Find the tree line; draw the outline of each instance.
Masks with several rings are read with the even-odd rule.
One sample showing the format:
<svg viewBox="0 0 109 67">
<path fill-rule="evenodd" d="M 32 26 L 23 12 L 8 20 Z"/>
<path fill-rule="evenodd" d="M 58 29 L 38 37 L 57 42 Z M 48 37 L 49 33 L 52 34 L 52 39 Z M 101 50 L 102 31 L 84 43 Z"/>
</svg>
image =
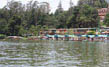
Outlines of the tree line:
<svg viewBox="0 0 109 67">
<path fill-rule="evenodd" d="M 99 18 L 97 8 L 100 8 L 107 7 L 108 4 L 107 3 L 105 0 L 95 0 L 98 2 L 96 3 L 92 1 L 96 1 L 94 0 L 79 0 L 79 1 L 77 6 L 73 6 L 68 9 L 70 10 L 64 11 L 62 8 L 61 4 L 58 4 L 61 6 L 54 12 L 56 13 L 48 13 L 44 11 L 46 9 L 39 6 L 37 1 L 30 1 L 29 3 L 25 4 L 25 5 L 18 1 L 11 0 L 13 1 L 8 2 L 6 6 L 0 9 L 0 34 L 2 34 L 14 36 L 16 35 L 17 36 L 23 36 L 25 34 L 38 35 L 38 32 L 41 30 L 46 30 L 50 28 L 57 28 L 55 29 L 60 28 L 89 28 L 98 27 L 99 25 L 99 21 L 100 23 Z"/>
</svg>

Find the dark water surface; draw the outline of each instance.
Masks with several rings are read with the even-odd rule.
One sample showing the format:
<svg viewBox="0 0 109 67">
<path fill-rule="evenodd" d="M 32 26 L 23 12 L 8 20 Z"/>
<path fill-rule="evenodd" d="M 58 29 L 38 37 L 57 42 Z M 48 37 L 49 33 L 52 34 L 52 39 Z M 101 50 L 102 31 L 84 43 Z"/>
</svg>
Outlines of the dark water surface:
<svg viewBox="0 0 109 67">
<path fill-rule="evenodd" d="M 74 42 L 70 41 L 68 42 L 60 41 L 52 41 L 42 42 L 30 43 L 14 42 L 6 42 L 0 41 L 0 67 L 109 67 L 109 43 L 103 42 Z"/>
</svg>

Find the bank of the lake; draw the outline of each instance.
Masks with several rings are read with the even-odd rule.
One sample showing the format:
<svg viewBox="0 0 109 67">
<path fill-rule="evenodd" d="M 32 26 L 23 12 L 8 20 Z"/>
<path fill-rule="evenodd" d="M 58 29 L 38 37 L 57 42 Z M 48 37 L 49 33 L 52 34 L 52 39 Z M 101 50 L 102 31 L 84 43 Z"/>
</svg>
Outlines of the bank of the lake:
<svg viewBox="0 0 109 67">
<path fill-rule="evenodd" d="M 31 36 L 27 37 L 15 36 L 11 36 L 1 37 L 0 40 L 5 41 L 9 40 L 8 41 L 10 40 L 11 41 L 34 41 L 32 42 L 37 41 L 45 41 L 49 40 L 60 41 L 89 41 L 102 42 L 109 41 L 109 35 L 58 35 L 54 34 L 56 35 L 51 35 L 37 36 Z"/>
</svg>

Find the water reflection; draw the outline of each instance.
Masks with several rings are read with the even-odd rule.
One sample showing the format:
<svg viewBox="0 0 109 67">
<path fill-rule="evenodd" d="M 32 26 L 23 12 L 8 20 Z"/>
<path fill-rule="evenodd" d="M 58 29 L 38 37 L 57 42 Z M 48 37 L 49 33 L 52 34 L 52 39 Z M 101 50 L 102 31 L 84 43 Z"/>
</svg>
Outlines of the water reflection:
<svg viewBox="0 0 109 67">
<path fill-rule="evenodd" d="M 1 40 L 0 45 L 0 67 L 30 67 L 28 66 L 35 67 L 66 67 L 109 67 L 109 45 L 108 43 L 100 42 L 69 42 L 65 41 L 67 42 L 61 41 L 63 42 L 55 41 L 44 42 L 32 43 L 26 43 L 18 42 L 20 43 L 12 42 L 2 42 Z"/>
</svg>

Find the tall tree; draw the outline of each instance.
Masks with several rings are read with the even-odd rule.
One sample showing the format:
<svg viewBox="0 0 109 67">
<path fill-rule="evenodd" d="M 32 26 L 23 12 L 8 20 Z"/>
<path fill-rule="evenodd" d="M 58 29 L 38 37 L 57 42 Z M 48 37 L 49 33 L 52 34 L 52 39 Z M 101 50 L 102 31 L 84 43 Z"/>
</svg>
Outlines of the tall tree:
<svg viewBox="0 0 109 67">
<path fill-rule="evenodd" d="M 19 34 L 22 22 L 21 20 L 21 16 L 14 15 L 9 21 L 10 22 L 9 27 L 9 31 L 10 35 L 21 35 Z"/>
<path fill-rule="evenodd" d="M 80 5 L 84 5 L 85 4 L 89 5 L 93 7 L 100 8 L 104 8 L 108 7 L 108 2 L 107 4 L 106 0 L 79 0 L 78 4 Z"/>
<path fill-rule="evenodd" d="M 71 9 L 73 7 L 73 3 L 72 0 L 70 0 L 70 4 L 69 2 L 70 6 Z"/>
<path fill-rule="evenodd" d="M 109 27 L 109 12 L 106 16 L 105 21 L 104 19 L 104 24 Z"/>
<path fill-rule="evenodd" d="M 67 22 L 68 27 L 80 28 L 84 28 L 97 27 L 99 23 L 99 19 L 97 10 L 96 9 L 91 7 L 88 5 L 83 5 L 82 9 L 80 6 L 74 8 L 74 12 L 73 12 L 72 16 L 70 16 Z M 81 8 L 81 9 L 80 10 L 80 8 Z"/>
<path fill-rule="evenodd" d="M 63 12 L 62 4 L 61 0 L 60 1 L 58 7 L 55 12 L 55 15 L 57 15 Z"/>
</svg>

